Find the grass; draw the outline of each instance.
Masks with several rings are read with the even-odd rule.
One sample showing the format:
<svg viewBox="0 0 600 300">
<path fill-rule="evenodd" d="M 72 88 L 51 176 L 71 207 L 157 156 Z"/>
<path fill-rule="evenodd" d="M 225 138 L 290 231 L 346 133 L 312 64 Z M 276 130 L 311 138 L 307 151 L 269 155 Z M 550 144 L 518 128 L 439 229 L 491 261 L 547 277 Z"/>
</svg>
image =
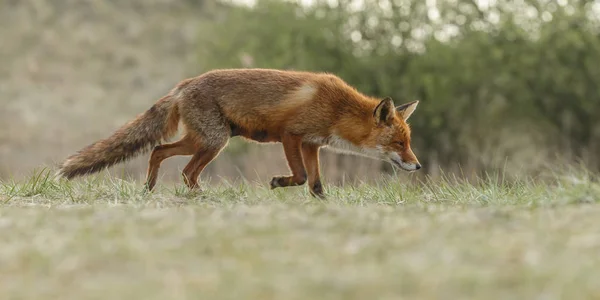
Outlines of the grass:
<svg viewBox="0 0 600 300">
<path fill-rule="evenodd" d="M 99 176 L 71 182 L 52 180 L 48 172 L 36 172 L 27 182 L 0 182 L 0 299 L 446 299 L 588 299 L 600 297 L 600 183 L 592 173 L 568 170 L 542 178 L 505 179 L 500 176 L 489 176 L 472 183 L 449 177 L 410 184 L 383 177 L 378 185 L 328 186 L 328 200 L 310 198 L 304 188 L 270 190 L 256 183 L 227 184 L 203 187 L 203 193 L 191 193 L 179 185 L 164 184 L 154 193 L 145 193 L 140 183 Z"/>
</svg>

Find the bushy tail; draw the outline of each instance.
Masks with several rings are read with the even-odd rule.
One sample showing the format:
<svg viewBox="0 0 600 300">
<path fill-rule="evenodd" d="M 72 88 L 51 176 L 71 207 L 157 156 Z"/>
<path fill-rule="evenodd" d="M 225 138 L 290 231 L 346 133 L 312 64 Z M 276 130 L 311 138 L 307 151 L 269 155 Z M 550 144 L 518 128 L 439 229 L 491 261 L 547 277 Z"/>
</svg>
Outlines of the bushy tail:
<svg viewBox="0 0 600 300">
<path fill-rule="evenodd" d="M 98 141 L 84 148 L 75 154 L 69 157 L 63 162 L 57 175 L 70 179 L 79 176 L 91 174 L 102 170 L 118 163 L 125 161 L 150 150 L 162 140 L 170 137 L 176 133 L 180 117 L 178 107 L 176 96 L 172 93 L 162 98 L 151 108 L 120 128 L 109 137 L 105 139 Z"/>
</svg>

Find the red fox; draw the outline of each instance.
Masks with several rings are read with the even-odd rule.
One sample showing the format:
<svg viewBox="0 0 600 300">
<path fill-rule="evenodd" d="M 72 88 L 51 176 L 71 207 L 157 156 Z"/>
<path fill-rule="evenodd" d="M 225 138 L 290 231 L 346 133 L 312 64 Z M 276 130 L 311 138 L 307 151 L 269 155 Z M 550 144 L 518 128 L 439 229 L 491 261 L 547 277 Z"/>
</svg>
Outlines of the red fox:
<svg viewBox="0 0 600 300">
<path fill-rule="evenodd" d="M 120 128 L 109 137 L 91 144 L 65 160 L 57 174 L 68 179 L 96 172 L 153 149 L 150 156 L 146 182 L 147 189 L 152 190 L 156 184 L 159 167 L 162 161 L 176 155 L 192 155 L 191 159 L 183 171 L 184 182 L 191 190 L 198 186 L 197 179 L 202 171 L 221 151 L 232 137 L 239 136 L 261 143 L 278 142 L 282 144 L 291 175 L 273 177 L 269 184 L 272 189 L 279 187 L 298 186 L 308 182 L 310 195 L 324 197 L 319 168 L 319 147 L 328 147 L 341 151 L 387 161 L 407 171 L 419 170 L 421 166 L 410 146 L 410 129 L 406 121 L 416 109 L 418 101 L 414 101 L 395 107 L 391 98 L 387 97 L 381 100 L 365 96 L 336 76 L 331 74 L 265 69 L 223 69 L 210 71 L 195 77 L 183 80 L 148 110 Z M 169 144 L 159 144 L 164 140 L 176 134 L 180 120 L 185 129 L 183 137 L 179 141 Z"/>
</svg>

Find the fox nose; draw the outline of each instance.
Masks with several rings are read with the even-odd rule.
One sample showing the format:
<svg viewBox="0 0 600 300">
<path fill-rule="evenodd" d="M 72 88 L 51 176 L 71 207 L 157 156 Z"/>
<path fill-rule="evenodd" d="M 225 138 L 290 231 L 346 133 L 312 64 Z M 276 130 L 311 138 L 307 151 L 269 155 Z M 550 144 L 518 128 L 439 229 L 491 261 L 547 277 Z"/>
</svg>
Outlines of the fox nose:
<svg viewBox="0 0 600 300">
<path fill-rule="evenodd" d="M 421 167 L 421 164 L 417 163 L 415 167 L 417 171 L 418 170 L 421 169 L 422 165 Z"/>
</svg>

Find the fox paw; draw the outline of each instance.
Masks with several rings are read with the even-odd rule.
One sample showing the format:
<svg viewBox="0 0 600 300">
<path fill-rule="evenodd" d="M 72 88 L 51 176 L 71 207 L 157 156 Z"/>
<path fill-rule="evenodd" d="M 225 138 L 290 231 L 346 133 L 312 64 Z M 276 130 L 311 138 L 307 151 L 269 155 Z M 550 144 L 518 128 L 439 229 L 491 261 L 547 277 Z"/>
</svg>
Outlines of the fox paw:
<svg viewBox="0 0 600 300">
<path fill-rule="evenodd" d="M 278 187 L 282 187 L 281 183 L 280 185 L 280 180 L 284 177 L 273 177 L 271 181 L 270 182 L 270 188 L 273 189 L 277 188 Z"/>
<path fill-rule="evenodd" d="M 326 198 L 325 197 L 322 185 L 320 181 L 318 181 L 311 187 L 310 192 L 311 196 L 322 199 Z"/>
<path fill-rule="evenodd" d="M 154 189 L 154 184 L 151 184 L 147 182 L 145 184 L 144 182 L 143 191 L 145 193 L 151 193 Z"/>
</svg>

